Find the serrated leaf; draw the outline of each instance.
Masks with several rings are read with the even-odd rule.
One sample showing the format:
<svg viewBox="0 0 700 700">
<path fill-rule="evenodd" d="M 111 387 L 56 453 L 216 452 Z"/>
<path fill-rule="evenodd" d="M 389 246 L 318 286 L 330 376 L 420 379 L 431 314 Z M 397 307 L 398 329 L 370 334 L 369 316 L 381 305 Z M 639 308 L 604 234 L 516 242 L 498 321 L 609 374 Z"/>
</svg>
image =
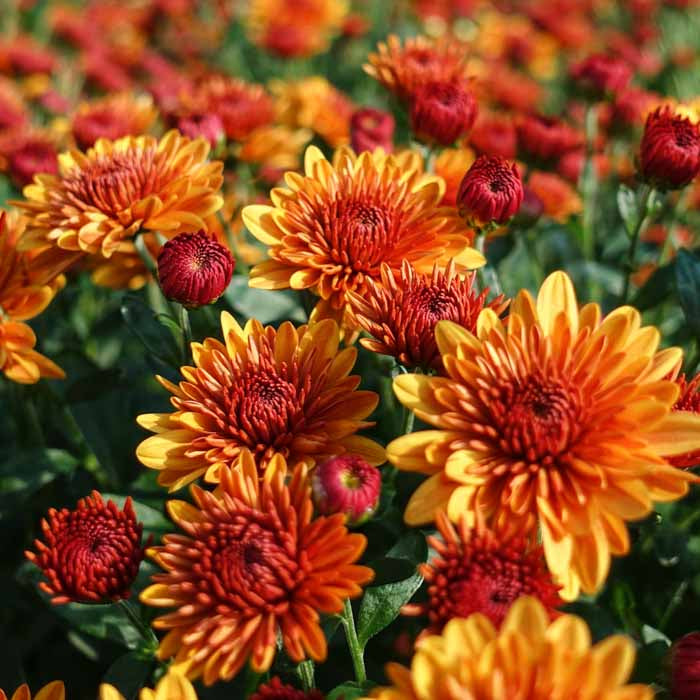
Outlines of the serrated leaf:
<svg viewBox="0 0 700 700">
<path fill-rule="evenodd" d="M 696 337 L 700 337 L 700 259 L 688 250 L 680 249 L 677 254 L 675 270 L 676 274 L 676 282 L 679 299 L 682 308 L 688 325 Z"/>
<path fill-rule="evenodd" d="M 359 611 L 357 621 L 357 632 L 360 645 L 363 649 L 370 639 L 388 626 L 398 615 L 402 606 L 406 604 L 420 586 L 423 580 L 422 576 L 416 573 L 405 580 L 366 589 Z"/>
</svg>

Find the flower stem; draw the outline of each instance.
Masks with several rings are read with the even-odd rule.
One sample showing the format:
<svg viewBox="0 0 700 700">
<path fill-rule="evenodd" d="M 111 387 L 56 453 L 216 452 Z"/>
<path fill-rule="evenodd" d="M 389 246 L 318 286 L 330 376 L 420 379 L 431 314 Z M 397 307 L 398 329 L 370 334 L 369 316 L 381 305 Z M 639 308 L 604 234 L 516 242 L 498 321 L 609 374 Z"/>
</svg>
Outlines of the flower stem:
<svg viewBox="0 0 700 700">
<path fill-rule="evenodd" d="M 502 288 L 498 274 L 494 268 L 487 261 L 482 267 L 477 269 L 477 276 L 482 291 L 488 287 L 493 294 L 498 295 L 502 294 Z M 481 231 L 477 233 L 474 244 L 476 250 L 486 257 L 485 252 L 485 247 L 486 231 Z"/>
<path fill-rule="evenodd" d="M 304 691 L 309 691 L 315 688 L 315 672 L 314 661 L 307 659 L 299 664 L 296 668 L 297 673 L 302 683 Z"/>
<path fill-rule="evenodd" d="M 684 580 L 677 587 L 658 625 L 658 630 L 663 632 L 678 607 L 682 602 L 684 596 L 689 586 L 689 582 Z"/>
<path fill-rule="evenodd" d="M 620 301 L 623 304 L 627 303 L 631 283 L 631 279 L 635 269 L 635 261 L 640 235 L 647 222 L 651 203 L 653 199 L 655 190 L 647 185 L 642 185 L 642 194 L 640 202 L 640 210 L 638 214 L 636 226 L 632 234 L 628 253 L 627 272 Z"/>
<path fill-rule="evenodd" d="M 582 245 L 584 257 L 592 262 L 595 256 L 595 204 L 597 188 L 597 181 L 593 159 L 594 146 L 597 132 L 597 113 L 595 104 L 589 104 L 586 109 L 585 120 L 585 131 L 586 157 L 582 174 L 581 187 L 583 198 L 582 233 Z"/>
<path fill-rule="evenodd" d="M 189 314 L 187 308 L 183 305 L 179 305 L 179 324 L 182 332 L 183 348 L 183 361 L 185 365 L 191 361 L 191 352 L 192 334 Z"/>
<path fill-rule="evenodd" d="M 349 599 L 346 599 L 341 617 L 342 623 L 344 627 L 349 649 L 352 659 L 356 680 L 360 684 L 364 683 L 367 679 L 364 659 L 363 654 L 363 650 L 358 640 L 351 603 Z"/>
<path fill-rule="evenodd" d="M 119 606 L 130 621 L 138 630 L 148 647 L 154 651 L 158 646 L 158 640 L 150 626 L 145 624 L 138 613 L 133 608 L 127 599 L 121 599 L 117 602 Z"/>
</svg>

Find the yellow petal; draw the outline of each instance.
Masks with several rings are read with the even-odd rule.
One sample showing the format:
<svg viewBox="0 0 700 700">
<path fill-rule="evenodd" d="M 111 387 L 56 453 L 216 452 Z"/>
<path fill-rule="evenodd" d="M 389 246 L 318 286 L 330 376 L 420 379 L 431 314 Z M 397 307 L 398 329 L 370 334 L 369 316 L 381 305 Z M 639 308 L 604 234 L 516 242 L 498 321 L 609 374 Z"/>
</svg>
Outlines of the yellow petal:
<svg viewBox="0 0 700 700">
<path fill-rule="evenodd" d="M 679 411 L 673 411 L 651 431 L 645 434 L 650 446 L 657 454 L 666 457 L 672 456 L 694 451 L 700 449 L 700 415 L 691 412 Z"/>
<path fill-rule="evenodd" d="M 530 596 L 522 596 L 513 603 L 504 620 L 500 631 L 501 635 L 511 632 L 523 635 L 534 644 L 538 644 L 544 639 L 549 623 L 549 619 L 545 609 L 538 599 Z"/>
<path fill-rule="evenodd" d="M 420 526 L 434 521 L 437 509 L 445 510 L 451 495 L 455 488 L 454 484 L 445 480 L 443 475 L 439 473 L 430 477 L 420 485 L 410 498 L 404 514 L 404 521 L 411 526 Z"/>
<path fill-rule="evenodd" d="M 550 335 L 554 332 L 556 319 L 563 311 L 574 336 L 578 333 L 579 311 L 575 291 L 571 280 L 565 272 L 557 271 L 548 276 L 543 283 L 538 293 L 536 305 L 538 319 L 541 326 L 546 335 Z"/>
</svg>

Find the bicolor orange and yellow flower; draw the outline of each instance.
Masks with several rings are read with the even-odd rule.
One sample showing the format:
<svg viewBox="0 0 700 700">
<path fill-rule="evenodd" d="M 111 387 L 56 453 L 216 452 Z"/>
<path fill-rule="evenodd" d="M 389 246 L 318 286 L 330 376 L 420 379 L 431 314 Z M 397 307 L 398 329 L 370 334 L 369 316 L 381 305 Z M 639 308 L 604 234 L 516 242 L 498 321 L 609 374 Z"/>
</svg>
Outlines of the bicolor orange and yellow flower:
<svg viewBox="0 0 700 700">
<path fill-rule="evenodd" d="M 517 296 L 504 323 L 488 308 L 479 315 L 475 335 L 452 322 L 438 322 L 435 335 L 445 369 L 445 377 L 406 375 L 396 378 L 393 385 L 400 401 L 434 429 L 399 437 L 386 448 L 389 460 L 401 469 L 426 473 L 429 477 L 414 493 L 405 511 L 406 522 L 416 525 L 432 521 L 437 507 L 446 507 L 451 519 L 481 513 L 489 526 L 506 533 L 541 533 L 547 564 L 563 588 L 562 597 L 573 600 L 581 590 L 590 594 L 600 589 L 607 576 L 612 555 L 627 554 L 630 544 L 625 521 L 641 519 L 652 511 L 654 502 L 673 501 L 685 495 L 696 476 L 671 466 L 668 458 L 700 448 L 700 415 L 672 410 L 679 393 L 678 385 L 666 378 L 682 361 L 682 351 L 676 347 L 659 351 L 660 334 L 654 327 L 642 327 L 639 312 L 624 306 L 603 317 L 596 303 L 579 308 L 571 280 L 561 271 L 548 276 L 535 299 L 525 290 Z"/>
</svg>

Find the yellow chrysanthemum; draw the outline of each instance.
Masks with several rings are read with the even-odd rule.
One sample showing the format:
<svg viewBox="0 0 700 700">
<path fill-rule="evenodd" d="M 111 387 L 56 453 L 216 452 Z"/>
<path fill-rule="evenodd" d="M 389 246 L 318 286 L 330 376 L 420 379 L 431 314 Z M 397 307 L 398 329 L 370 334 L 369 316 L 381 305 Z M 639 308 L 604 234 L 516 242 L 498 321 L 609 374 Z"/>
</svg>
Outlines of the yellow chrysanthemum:
<svg viewBox="0 0 700 700">
<path fill-rule="evenodd" d="M 42 688 L 33 696 L 35 700 L 65 700 L 65 689 L 63 681 L 53 681 Z M 32 700 L 32 695 L 27 684 L 24 684 L 17 688 L 10 698 L 10 700 Z M 8 700 L 8 695 L 0 688 L 0 700 Z"/>
<path fill-rule="evenodd" d="M 535 598 L 523 597 L 515 602 L 498 632 L 486 617 L 477 613 L 465 619 L 455 618 L 447 624 L 441 635 L 427 637 L 419 641 L 410 669 L 396 664 L 388 664 L 387 673 L 394 686 L 376 689 L 370 696 L 378 700 L 593 700 L 652 700 L 654 693 L 651 687 L 640 684 L 626 684 L 632 672 L 635 658 L 635 647 L 632 640 L 622 635 L 611 636 L 592 646 L 590 632 L 584 620 L 574 615 L 564 615 L 551 622 L 544 607 Z"/>
<path fill-rule="evenodd" d="M 24 188 L 25 201 L 15 203 L 29 213 L 27 244 L 38 247 L 51 243 L 67 250 L 101 254 L 106 258 L 118 251 L 122 242 L 133 237 L 141 230 L 162 231 L 169 235 L 205 228 L 205 218 L 219 209 L 223 203 L 218 191 L 222 183 L 222 162 L 207 162 L 210 145 L 203 139 L 190 140 L 172 130 L 159 140 L 151 136 L 125 137 L 112 142 L 101 138 L 86 154 L 76 150 L 59 155 L 59 176 L 37 175 L 33 183 Z"/>
<path fill-rule="evenodd" d="M 140 415 L 139 425 L 157 434 L 143 441 L 137 449 L 137 457 L 147 467 L 160 470 L 158 483 L 175 490 L 205 474 L 208 481 L 218 481 L 221 467 L 232 464 L 244 448 L 252 451 L 262 471 L 276 453 L 284 456 L 292 468 L 302 462 L 310 466 L 338 454 L 353 453 L 375 465 L 384 462 L 384 449 L 367 438 L 356 435 L 357 430 L 373 425 L 365 420 L 378 404 L 375 392 L 356 390 L 361 378 L 350 374 L 357 355 L 355 348 L 339 349 L 339 330 L 334 321 L 327 320 L 297 328 L 287 321 L 277 330 L 250 319 L 243 328 L 225 311 L 221 316 L 224 343 L 212 338 L 191 345 L 195 367 L 182 367 L 184 381 L 177 385 L 159 377 L 160 383 L 172 393 L 173 413 Z"/>
<path fill-rule="evenodd" d="M 182 674 L 170 669 L 158 682 L 155 689 L 145 688 L 141 689 L 139 696 L 139 700 L 198 700 L 197 695 L 190 681 Z M 100 684 L 98 700 L 125 700 L 124 696 L 113 686 L 109 684 Z"/>
<path fill-rule="evenodd" d="M 683 360 L 680 348 L 658 351 L 660 333 L 653 327 L 640 327 L 640 314 L 632 307 L 621 307 L 603 318 L 596 303 L 579 308 L 572 283 L 566 274 L 557 271 L 546 279 L 535 301 L 526 290 L 517 296 L 504 323 L 489 308 L 480 313 L 475 336 L 454 323 L 442 321 L 436 326 L 436 338 L 447 376 L 403 375 L 394 380 L 396 396 L 422 420 L 437 428 L 400 437 L 387 447 L 388 459 L 399 468 L 431 475 L 411 497 L 404 516 L 411 525 L 432 521 L 436 508 L 446 508 L 451 519 L 481 511 L 492 528 L 508 532 L 534 533 L 539 525 L 548 566 L 564 587 L 562 597 L 573 600 L 580 590 L 596 592 L 608 574 L 611 556 L 625 554 L 630 548 L 625 521 L 643 518 L 651 512 L 655 501 L 672 501 L 685 495 L 696 476 L 672 467 L 666 458 L 700 448 L 700 416 L 672 410 L 679 388 L 665 377 Z"/>
<path fill-rule="evenodd" d="M 483 263 L 483 255 L 469 247 L 470 234 L 454 208 L 438 206 L 444 192 L 444 182 L 438 177 L 424 174 L 414 158 L 398 160 L 380 150 L 355 155 L 350 149 L 338 149 L 331 164 L 316 147 L 309 147 L 305 157 L 305 176 L 292 172 L 286 175 L 287 188 L 276 188 L 271 191 L 272 205 L 251 205 L 244 208 L 243 219 L 249 231 L 267 246 L 270 259 L 251 270 L 250 286 L 265 289 L 310 289 L 336 311 L 345 308 L 347 291 L 364 294 L 368 278 L 379 280 L 382 262 L 398 273 L 404 260 L 408 260 L 418 272 L 430 272 L 436 262 L 443 268 L 453 257 L 460 269 L 477 267 Z"/>
</svg>

